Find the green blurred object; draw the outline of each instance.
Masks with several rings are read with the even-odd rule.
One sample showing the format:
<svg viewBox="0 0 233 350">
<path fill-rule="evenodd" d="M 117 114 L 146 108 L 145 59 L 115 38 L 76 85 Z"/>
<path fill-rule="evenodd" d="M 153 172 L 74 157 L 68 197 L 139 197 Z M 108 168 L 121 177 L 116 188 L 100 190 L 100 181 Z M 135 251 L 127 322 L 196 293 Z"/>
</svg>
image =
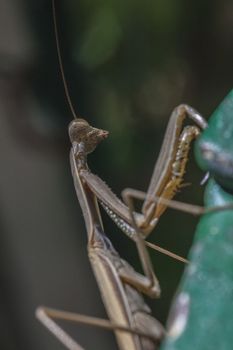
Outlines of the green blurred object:
<svg viewBox="0 0 233 350">
<path fill-rule="evenodd" d="M 230 190 L 233 190 L 232 171 L 232 165 L 233 143 L 232 137 L 233 133 L 233 89 L 225 99 L 213 115 L 209 123 L 209 127 L 202 136 L 197 144 L 196 150 L 196 154 L 197 160 L 201 168 L 206 171 L 209 171 L 217 181 Z M 210 147 L 213 152 L 209 153 L 209 157 L 202 157 L 201 150 L 204 147 L 199 147 L 199 144 L 208 145 L 207 152 Z M 215 154 L 215 159 L 210 155 Z"/>
<path fill-rule="evenodd" d="M 96 13 L 92 20 L 89 24 L 89 27 L 84 35 L 83 42 L 79 50 L 79 60 L 85 67 L 90 69 L 95 68 L 101 64 L 106 62 L 110 57 L 114 55 L 116 49 L 121 36 L 121 32 L 119 24 L 115 15 L 111 10 L 104 9 Z M 108 30 L 105 29 L 108 28 Z"/>
<path fill-rule="evenodd" d="M 168 336 L 161 350 L 183 350 L 189 349 L 210 350 L 214 349 L 231 350 L 233 342 L 233 256 L 233 217 L 232 210 L 210 212 L 204 215 L 198 225 L 193 246 L 189 255 L 190 263 L 186 270 L 180 286 L 178 295 L 172 308 L 169 324 Z M 233 176 L 232 168 L 233 160 L 233 91 L 231 91 L 210 119 L 210 124 L 197 141 L 196 146 L 196 157 L 198 162 L 204 170 L 209 171 L 211 176 L 205 192 L 205 208 L 233 204 L 233 196 L 232 192 Z"/>
</svg>

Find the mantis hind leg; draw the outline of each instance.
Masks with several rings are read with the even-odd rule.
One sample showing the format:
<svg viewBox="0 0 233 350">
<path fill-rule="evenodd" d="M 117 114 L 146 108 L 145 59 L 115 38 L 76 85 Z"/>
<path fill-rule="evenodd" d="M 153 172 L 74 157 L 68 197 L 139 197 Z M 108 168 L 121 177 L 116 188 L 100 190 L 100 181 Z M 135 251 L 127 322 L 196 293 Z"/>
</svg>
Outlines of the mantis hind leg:
<svg viewBox="0 0 233 350">
<path fill-rule="evenodd" d="M 155 196 L 150 198 L 150 200 L 156 203 L 159 201 L 167 207 L 178 210 L 195 215 L 200 215 L 204 213 L 205 208 L 200 206 L 189 204 L 182 202 L 163 198 Z M 141 234 L 144 240 L 144 244 L 148 247 L 183 263 L 188 263 L 188 260 L 179 255 L 176 254 L 144 239 L 146 239 L 142 231 Z M 122 196 L 125 203 L 128 203 L 129 201 L 133 201 L 133 199 L 143 200 L 147 197 L 147 193 L 142 191 L 130 188 L 127 188 L 122 191 Z M 137 225 L 137 230 L 140 231 L 139 227 Z"/>
<path fill-rule="evenodd" d="M 60 320 L 97 327 L 112 331 L 118 330 L 119 331 L 131 333 L 157 342 L 157 338 L 155 338 L 152 334 L 148 334 L 139 330 L 111 323 L 109 320 L 78 314 L 45 307 L 40 306 L 36 311 L 36 317 L 65 347 L 70 350 L 84 350 L 84 348 L 77 343 L 70 335 L 61 328 L 55 320 Z"/>
</svg>

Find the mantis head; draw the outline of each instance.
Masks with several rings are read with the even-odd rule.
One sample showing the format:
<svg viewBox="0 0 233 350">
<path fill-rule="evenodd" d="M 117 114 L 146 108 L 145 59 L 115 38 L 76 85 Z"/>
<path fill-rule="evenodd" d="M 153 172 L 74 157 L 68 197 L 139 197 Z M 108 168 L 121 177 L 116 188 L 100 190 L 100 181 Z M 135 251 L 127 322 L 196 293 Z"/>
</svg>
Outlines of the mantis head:
<svg viewBox="0 0 233 350">
<path fill-rule="evenodd" d="M 79 118 L 77 118 L 72 121 L 69 126 L 69 136 L 72 144 L 76 146 L 79 150 L 80 149 L 86 154 L 93 152 L 97 145 L 109 135 L 108 131 L 92 127 L 86 120 Z"/>
</svg>

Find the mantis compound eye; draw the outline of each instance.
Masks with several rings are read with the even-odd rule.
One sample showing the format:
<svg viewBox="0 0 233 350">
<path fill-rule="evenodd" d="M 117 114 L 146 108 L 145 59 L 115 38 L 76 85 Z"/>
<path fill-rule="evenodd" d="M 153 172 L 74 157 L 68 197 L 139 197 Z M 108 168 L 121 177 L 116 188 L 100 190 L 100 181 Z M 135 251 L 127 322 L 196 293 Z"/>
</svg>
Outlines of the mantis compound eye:
<svg viewBox="0 0 233 350">
<path fill-rule="evenodd" d="M 79 118 L 71 121 L 71 122 L 69 125 L 68 130 L 71 143 L 75 142 L 80 143 L 87 135 L 90 130 L 91 127 L 86 120 Z"/>
</svg>

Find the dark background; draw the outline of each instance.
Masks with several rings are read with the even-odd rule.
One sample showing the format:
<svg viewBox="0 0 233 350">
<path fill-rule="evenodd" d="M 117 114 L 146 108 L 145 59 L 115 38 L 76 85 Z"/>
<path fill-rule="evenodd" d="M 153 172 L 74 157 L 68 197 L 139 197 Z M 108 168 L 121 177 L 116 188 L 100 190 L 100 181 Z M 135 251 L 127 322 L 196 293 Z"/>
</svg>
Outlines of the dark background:
<svg viewBox="0 0 233 350">
<path fill-rule="evenodd" d="M 50 1 L 1 0 L 0 5 L 0 192 L 0 349 L 64 349 L 35 318 L 34 312 L 37 305 L 46 305 L 70 311 L 105 317 L 98 290 L 86 255 L 86 234 L 81 212 L 74 190 L 69 165 L 69 144 L 67 127 L 72 118 L 66 102 L 58 66 Z M 95 126 L 109 130 L 111 135 L 90 157 L 89 163 L 92 170 L 105 180 L 118 195 L 124 187 L 131 187 L 146 190 L 162 140 L 169 116 L 173 108 L 182 102 L 192 105 L 208 118 L 214 109 L 232 87 L 233 37 L 233 4 L 231 0 L 165 1 L 81 0 L 75 1 L 56 1 L 57 17 L 64 65 L 71 96 L 78 112 Z M 169 209 L 164 215 L 150 240 L 182 255 L 186 255 L 191 243 L 197 220 L 187 215 Z M 162 286 L 162 296 L 160 300 L 150 302 L 155 317 L 165 322 L 170 303 L 183 269 L 183 265 L 151 250 L 154 267 Z M 86 349 L 116 349 L 113 336 L 107 332 L 85 327 L 64 325 Z M 177 199 L 193 203 L 202 203 L 202 189 L 199 184 L 203 175 L 198 169 L 191 155 L 185 182 L 193 184 L 182 190 Z M 106 231 L 121 254 L 140 271 L 140 266 L 135 247 L 104 215 Z"/>
</svg>

